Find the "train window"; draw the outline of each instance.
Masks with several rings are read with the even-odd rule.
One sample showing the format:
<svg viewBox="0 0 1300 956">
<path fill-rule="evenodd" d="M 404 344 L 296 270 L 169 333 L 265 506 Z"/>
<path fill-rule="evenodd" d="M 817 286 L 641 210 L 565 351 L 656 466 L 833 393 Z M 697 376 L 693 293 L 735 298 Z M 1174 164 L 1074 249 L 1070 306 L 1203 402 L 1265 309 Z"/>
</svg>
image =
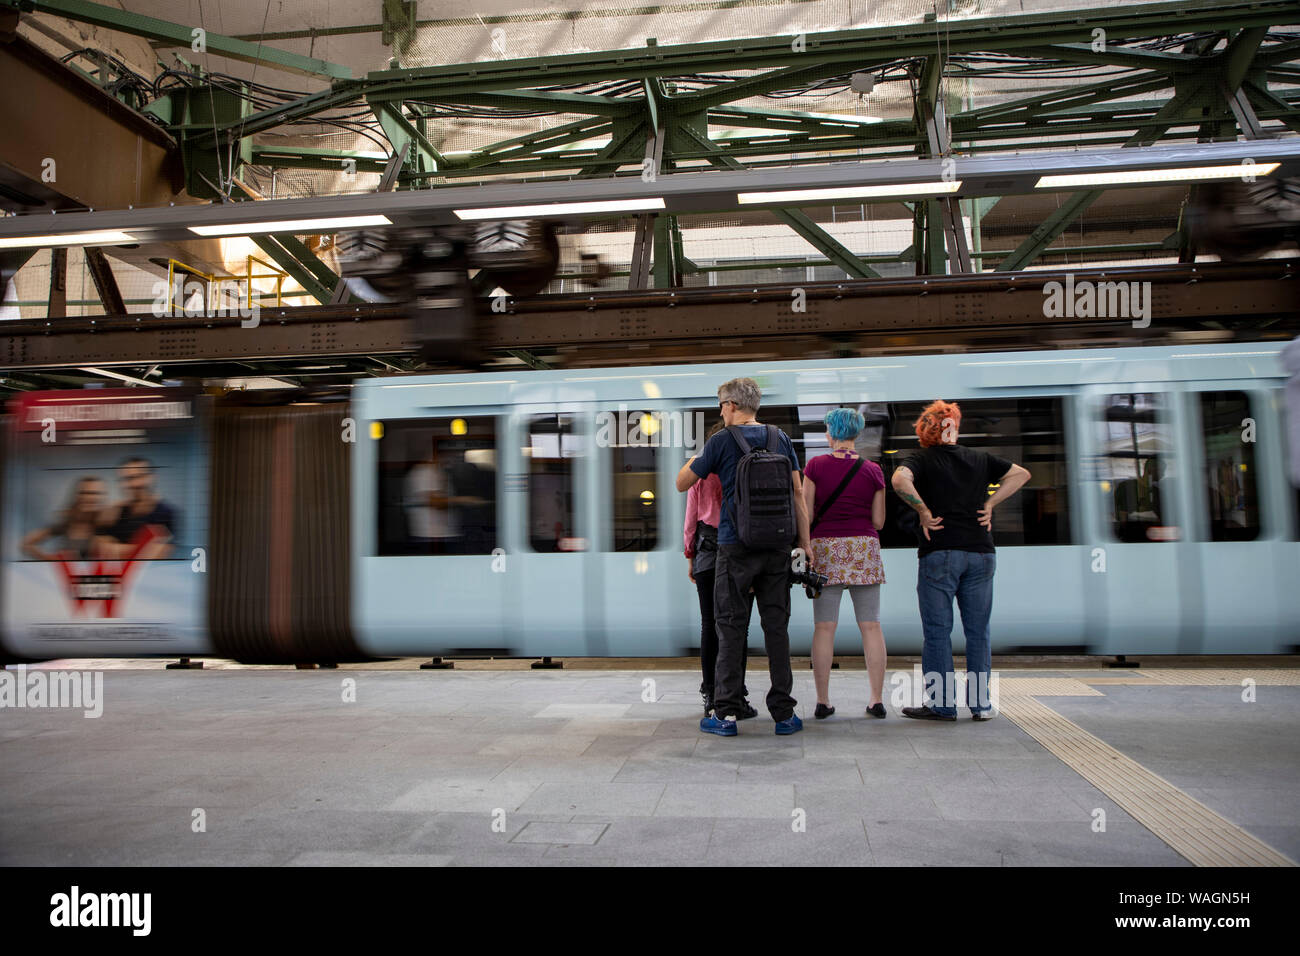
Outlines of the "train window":
<svg viewBox="0 0 1300 956">
<path fill-rule="evenodd" d="M 1098 421 L 1099 452 L 1095 466 L 1095 478 L 1102 500 L 1102 511 L 1117 540 L 1128 543 L 1174 541 L 1182 535 L 1176 521 L 1174 490 L 1180 477 L 1172 469 L 1173 430 L 1168 421 L 1166 395 L 1150 393 L 1124 393 L 1109 395 Z"/>
<path fill-rule="evenodd" d="M 378 423 L 378 555 L 487 554 L 497 546 L 496 420 L 488 416 L 425 418 Z"/>
<path fill-rule="evenodd" d="M 1030 469 L 1032 481 L 997 509 L 993 533 L 995 546 L 1062 545 L 1071 543 L 1062 398 L 1055 397 L 956 400 L 962 411 L 958 442 L 965 446 L 983 450 Z M 912 426 L 928 402 L 860 406 L 868 425 L 859 440 L 861 454 L 878 441 L 879 458 L 888 485 L 895 467 L 921 446 Z M 886 497 L 887 510 L 886 525 L 881 531 L 882 547 L 916 547 L 919 528 L 914 511 L 891 492 Z"/>
<path fill-rule="evenodd" d="M 1256 483 L 1255 450 L 1253 435 L 1248 435 L 1246 419 L 1251 417 L 1249 397 L 1241 391 L 1201 393 L 1199 397 L 1205 456 L 1207 500 L 1211 541 L 1255 540 L 1260 534 L 1259 500 Z"/>
<path fill-rule="evenodd" d="M 578 433 L 575 416 L 559 413 L 531 416 L 528 431 L 528 444 L 521 450 L 529 462 L 528 477 L 529 537 L 532 549 L 539 552 L 586 551 L 586 541 L 576 535 L 575 476 L 574 460 L 586 455 L 585 438 Z"/>
<path fill-rule="evenodd" d="M 610 445 L 612 474 L 611 481 L 613 551 L 653 551 L 658 542 L 659 491 L 657 473 L 659 433 L 664 421 L 663 416 L 647 411 L 631 411 L 626 414 L 627 430 L 613 435 Z"/>
</svg>

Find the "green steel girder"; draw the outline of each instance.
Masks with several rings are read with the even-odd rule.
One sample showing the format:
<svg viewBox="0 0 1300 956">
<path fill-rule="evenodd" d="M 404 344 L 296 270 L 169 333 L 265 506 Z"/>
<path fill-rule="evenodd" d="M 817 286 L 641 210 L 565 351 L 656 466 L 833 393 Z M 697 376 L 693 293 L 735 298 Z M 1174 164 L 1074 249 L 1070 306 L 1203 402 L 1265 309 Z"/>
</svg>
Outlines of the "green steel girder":
<svg viewBox="0 0 1300 956">
<path fill-rule="evenodd" d="M 799 235 L 852 277 L 863 278 L 879 278 L 879 274 L 871 268 L 806 215 L 798 210 L 784 209 L 771 209 L 771 214 L 788 225 Z M 741 163 L 716 151 L 712 159 L 713 164 L 722 168 L 737 169 L 745 168 Z M 707 149 L 711 145 L 706 138 L 702 140 L 696 131 L 688 129 L 685 133 Z"/>
<path fill-rule="evenodd" d="M 298 282 L 306 292 L 316 298 L 322 305 L 330 303 L 336 287 L 342 280 L 303 243 L 292 234 L 257 234 L 249 237 L 282 269 Z M 232 199 L 239 202 L 256 201 L 252 193 L 236 178 L 233 183 Z"/>
<path fill-rule="evenodd" d="M 520 89 L 505 91 L 472 91 L 436 97 L 437 102 L 456 105 L 479 106 L 519 110 L 548 110 L 558 113 L 574 113 L 605 116 L 626 116 L 644 109 L 642 102 L 636 98 L 619 98 L 599 95 Z M 399 88 L 389 90 L 382 90 L 366 98 L 373 101 L 420 100 L 419 96 L 409 96 Z"/>
<path fill-rule="evenodd" d="M 366 96 L 382 98 L 388 92 L 401 90 L 408 99 L 437 98 L 465 92 L 618 79 L 667 77 L 736 68 L 761 69 L 798 66 L 813 58 L 842 73 L 865 64 L 931 55 L 936 45 L 936 26 L 920 23 L 807 34 L 801 49 L 791 37 L 753 38 L 499 61 L 486 61 L 374 72 L 365 77 Z M 1300 9 L 1295 0 L 1261 0 L 1222 4 L 1198 0 L 1175 2 L 952 20 L 943 26 L 943 44 L 947 55 L 996 49 L 1019 50 L 1087 37 L 1093 27 L 1103 27 L 1112 41 L 1165 35 L 1174 22 L 1180 32 L 1286 24 L 1293 21 Z"/>
<path fill-rule="evenodd" d="M 1190 111 L 1203 104 L 1210 108 L 1221 102 L 1224 93 L 1230 95 L 1243 85 L 1268 30 L 1258 27 L 1246 27 L 1235 34 L 1221 53 L 1202 57 L 1204 68 L 1193 74 L 1176 77 L 1176 94 L 1156 115 L 1157 124 L 1134 135 L 1126 146 L 1142 146 L 1155 142 L 1168 127 L 1187 120 Z M 1010 271 L 1024 268 L 1062 233 L 1074 219 L 1104 193 L 1101 189 L 1075 192 L 1026 238 L 1017 249 L 997 266 L 997 271 Z M 1223 132 L 1221 121 L 1202 116 L 1202 132 L 1217 135 Z"/>
<path fill-rule="evenodd" d="M 1243 85 L 1249 99 L 1260 119 L 1278 119 L 1293 131 L 1300 132 L 1300 116 L 1295 107 L 1264 87 L 1248 80 Z"/>
<path fill-rule="evenodd" d="M 374 72 L 362 79 L 336 81 L 330 89 L 297 102 L 250 115 L 241 127 L 247 136 L 354 101 L 421 100 L 456 102 L 495 91 L 515 91 L 501 95 L 527 98 L 531 104 L 566 102 L 566 111 L 644 109 L 639 97 L 624 105 L 620 96 L 584 107 L 557 94 L 527 87 L 679 75 L 736 68 L 772 70 L 769 74 L 677 96 L 697 107 L 715 105 L 801 80 L 838 75 L 880 63 L 932 54 L 936 27 L 929 23 L 807 34 L 801 51 L 794 48 L 791 38 L 756 38 L 500 61 L 491 61 Z M 944 26 L 943 42 L 949 55 L 994 50 L 1022 51 L 1079 40 L 1095 27 L 1105 28 L 1113 46 L 1126 40 L 1166 34 L 1174 22 L 1180 32 L 1286 25 L 1300 19 L 1300 4 L 1293 0 L 1244 0 L 1223 4 L 1202 0 L 1195 2 L 1161 3 L 952 21 Z M 11 5 L 21 0 L 0 0 Z"/>
<path fill-rule="evenodd" d="M 437 170 L 446 165 L 445 158 L 429 141 L 402 113 L 401 102 L 380 101 L 368 102 L 395 152 L 401 149 L 403 145 L 410 143 L 411 152 L 408 156 L 408 163 L 413 162 L 417 170 L 424 171 Z"/>
<path fill-rule="evenodd" d="M 1143 73 L 1133 76 L 1106 80 L 1091 84 L 1081 85 L 962 112 L 951 116 L 955 137 L 959 129 L 964 133 L 973 133 L 985 126 L 996 123 L 1000 132 L 1003 123 L 1056 113 L 1061 110 L 1119 99 L 1128 96 L 1169 88 L 1172 81 L 1165 75 Z"/>
<path fill-rule="evenodd" d="M 617 118 L 612 122 L 611 140 L 597 155 L 598 163 L 585 163 L 578 173 L 576 178 L 589 178 L 601 175 L 603 166 L 609 166 L 611 175 L 619 166 L 630 163 L 640 163 L 644 157 L 644 144 L 650 133 L 645 116 L 630 118 Z"/>
<path fill-rule="evenodd" d="M 852 117 L 832 118 L 795 110 L 788 111 L 732 106 L 711 108 L 708 112 L 710 125 L 743 127 L 770 128 L 780 130 L 800 130 L 821 135 L 843 132 L 846 128 L 857 128 L 864 132 L 889 125 L 887 121 L 861 119 L 856 121 Z"/>
<path fill-rule="evenodd" d="M 333 282 L 327 285 L 308 264 L 309 260 L 328 270 L 306 247 L 294 237 L 278 235 L 255 235 L 250 237 L 277 265 L 299 283 L 306 292 L 318 300 L 322 305 L 330 303 L 334 289 Z M 339 281 L 335 275 L 335 282 Z"/>
<path fill-rule="evenodd" d="M 709 89 L 678 94 L 677 99 L 689 103 L 693 109 L 709 109 L 742 99 L 758 96 L 789 85 L 796 85 L 809 80 L 820 79 L 842 69 L 838 65 L 820 61 L 814 64 L 801 64 L 770 70 L 758 76 L 725 82 Z M 869 69 L 880 64 L 863 65 L 860 69 Z"/>
<path fill-rule="evenodd" d="M 1185 54 L 1114 47 L 1108 43 L 1100 50 L 1093 50 L 1089 43 L 1061 43 L 1020 51 L 1028 55 L 1088 65 L 1115 65 L 1138 69 L 1151 70 L 1168 74 L 1191 73 L 1203 68 L 1204 64 L 1198 57 Z"/>
<path fill-rule="evenodd" d="M 513 162 L 522 158 L 532 157 L 541 160 L 547 159 L 547 155 L 541 151 L 576 142 L 581 142 L 613 131 L 613 123 L 603 117 L 584 119 L 530 134 L 496 142 L 475 150 L 473 156 L 448 158 L 446 170 L 459 169 L 481 171 L 483 167 L 505 161 Z M 564 155 L 571 157 L 589 152 L 584 151 L 567 151 Z M 554 163 L 554 168 L 568 168 L 560 159 Z M 592 147 L 590 153 L 594 155 L 599 151 Z M 574 159 L 570 158 L 567 165 L 572 165 Z"/>
<path fill-rule="evenodd" d="M 85 0 L 0 0 L 0 9 L 6 8 L 25 13 L 35 12 L 61 17 L 148 39 L 159 44 L 190 48 L 194 40 L 193 30 L 204 25 L 183 25 Z M 204 30 L 207 53 L 253 63 L 261 62 L 280 69 L 315 77 L 325 76 L 334 79 L 352 78 L 352 71 L 347 67 L 317 58 L 308 57 Z"/>
<path fill-rule="evenodd" d="M 653 226 L 653 260 L 652 271 L 655 288 L 670 288 L 674 286 L 680 273 L 675 260 L 675 250 L 672 235 L 675 217 L 662 214 L 654 215 Z"/>
<path fill-rule="evenodd" d="M 281 147 L 253 144 L 251 151 L 251 162 L 256 165 L 311 170 L 337 171 L 348 168 L 353 164 L 357 173 L 383 173 L 386 168 L 387 160 L 359 154 L 355 152 L 293 146 Z"/>
<path fill-rule="evenodd" d="M 1072 194 L 1018 246 L 1016 250 L 996 267 L 996 271 L 1010 271 L 1023 269 L 1062 233 L 1072 221 L 1101 196 L 1105 190 L 1086 190 Z M 1212 70 L 1192 75 L 1157 115 L 1166 128 L 1186 119 L 1186 114 L 1201 101 L 1218 97 L 1211 92 L 1216 78 Z M 1159 138 L 1164 130 L 1158 127 L 1137 133 L 1126 142 L 1126 146 L 1148 145 Z"/>
</svg>

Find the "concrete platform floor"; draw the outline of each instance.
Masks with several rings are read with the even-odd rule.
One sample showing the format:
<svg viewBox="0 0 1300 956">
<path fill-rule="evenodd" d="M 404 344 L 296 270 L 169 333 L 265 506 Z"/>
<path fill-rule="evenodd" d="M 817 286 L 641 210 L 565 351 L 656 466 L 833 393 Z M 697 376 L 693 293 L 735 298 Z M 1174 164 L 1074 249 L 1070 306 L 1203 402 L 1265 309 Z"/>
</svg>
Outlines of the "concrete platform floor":
<svg viewBox="0 0 1300 956">
<path fill-rule="evenodd" d="M 795 670 L 803 733 L 776 738 L 768 715 L 742 723 L 740 737 L 725 739 L 699 733 L 698 673 L 692 670 L 326 670 L 240 669 L 165 671 L 157 664 L 104 670 L 104 712 L 97 720 L 67 709 L 0 708 L 0 863 L 10 865 L 502 865 L 649 864 L 1190 866 L 1168 837 L 1126 813 L 1126 795 L 1099 789 L 1038 742 L 1008 712 L 987 723 L 932 723 L 902 719 L 891 704 L 888 720 L 865 718 L 866 674 L 849 669 L 832 674 L 833 719 L 814 722 L 811 673 Z M 1243 839 L 1255 839 L 1293 862 L 1300 849 L 1300 670 L 1261 670 L 1254 702 L 1246 703 L 1237 671 L 1121 672 L 1084 668 L 1014 672 L 1017 700 L 1031 699 L 1161 777 Z M 753 661 L 749 683 L 759 711 L 767 684 L 762 661 Z M 86 662 L 56 662 L 43 668 L 70 668 Z"/>
</svg>

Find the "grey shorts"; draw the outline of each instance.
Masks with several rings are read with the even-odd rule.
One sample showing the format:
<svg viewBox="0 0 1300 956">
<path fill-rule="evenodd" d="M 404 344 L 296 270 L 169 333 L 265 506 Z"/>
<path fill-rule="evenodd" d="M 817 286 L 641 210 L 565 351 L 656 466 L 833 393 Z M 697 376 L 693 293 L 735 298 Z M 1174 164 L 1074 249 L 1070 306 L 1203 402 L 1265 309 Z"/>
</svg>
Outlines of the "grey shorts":
<svg viewBox="0 0 1300 956">
<path fill-rule="evenodd" d="M 871 585 L 851 585 L 847 586 L 852 598 L 856 622 L 879 622 L 880 584 Z M 815 623 L 838 622 L 839 610 L 845 585 L 828 585 L 822 589 L 821 595 L 813 600 L 814 618 Z"/>
</svg>

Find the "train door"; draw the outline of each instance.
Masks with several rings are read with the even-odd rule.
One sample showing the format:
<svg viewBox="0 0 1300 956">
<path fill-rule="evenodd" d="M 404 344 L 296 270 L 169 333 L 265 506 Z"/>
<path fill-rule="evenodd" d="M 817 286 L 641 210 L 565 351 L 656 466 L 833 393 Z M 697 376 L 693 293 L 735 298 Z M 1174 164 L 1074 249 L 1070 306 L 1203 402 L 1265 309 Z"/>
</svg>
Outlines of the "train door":
<svg viewBox="0 0 1300 956">
<path fill-rule="evenodd" d="M 590 405 L 567 403 L 549 407 L 533 405 L 519 407 L 511 414 L 509 449 L 512 463 L 505 477 L 510 523 L 519 536 L 517 548 L 505 557 L 511 589 L 510 629 L 514 643 L 525 656 L 606 656 L 607 651 L 600 591 L 600 563 L 592 548 L 599 528 L 594 490 L 597 484 Z"/>
<path fill-rule="evenodd" d="M 1088 615 L 1102 634 L 1090 637 L 1090 644 L 1105 654 L 1198 653 L 1201 645 L 1203 606 L 1200 590 L 1199 555 L 1188 524 L 1192 509 L 1191 483 L 1197 480 L 1199 465 L 1180 392 L 1163 385 L 1092 386 L 1081 393 L 1084 424 L 1081 433 L 1083 493 L 1092 499 L 1086 513 L 1085 542 L 1091 547 L 1088 572 L 1102 581 L 1103 605 Z"/>
<path fill-rule="evenodd" d="M 509 546 L 505 523 L 499 519 L 504 418 L 481 408 L 437 408 L 435 413 L 373 392 L 365 393 L 362 424 L 370 436 L 355 446 L 355 508 L 353 516 L 357 551 L 355 599 L 360 643 L 371 654 L 509 653 L 512 647 L 504 632 L 511 582 L 498 555 Z"/>
<path fill-rule="evenodd" d="M 642 405 L 602 403 L 596 410 L 594 439 L 597 483 L 594 555 L 599 570 L 593 579 L 600 582 L 598 601 L 604 624 L 606 652 L 612 656 L 667 656 L 682 653 L 684 643 L 679 632 L 682 609 L 676 601 L 681 589 L 672 587 L 672 574 L 686 579 L 685 559 L 680 557 L 683 498 L 674 488 L 675 474 L 691 453 L 696 433 L 694 420 L 682 412 L 663 408 L 663 403 L 652 400 Z"/>
<path fill-rule="evenodd" d="M 1200 480 L 1194 484 L 1194 526 L 1203 558 L 1200 590 L 1204 604 L 1205 635 L 1203 653 L 1269 653 L 1300 643 L 1297 633 L 1298 603 L 1294 585 L 1297 547 L 1290 532 L 1289 509 L 1290 486 L 1285 474 L 1282 423 L 1277 406 L 1278 390 L 1227 389 L 1189 393 L 1186 398 L 1202 454 Z"/>
</svg>

